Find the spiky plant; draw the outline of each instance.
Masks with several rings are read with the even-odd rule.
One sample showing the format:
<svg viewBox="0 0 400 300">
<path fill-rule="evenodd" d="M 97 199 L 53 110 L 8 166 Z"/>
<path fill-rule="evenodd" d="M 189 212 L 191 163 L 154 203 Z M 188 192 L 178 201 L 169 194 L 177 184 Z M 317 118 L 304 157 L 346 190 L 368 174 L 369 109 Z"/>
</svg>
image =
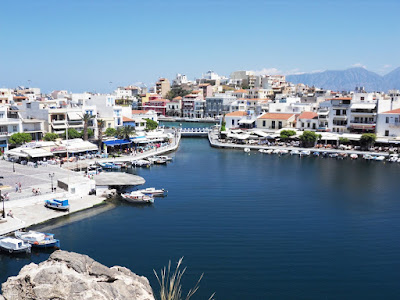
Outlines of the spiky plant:
<svg viewBox="0 0 400 300">
<path fill-rule="evenodd" d="M 168 266 L 160 270 L 160 277 L 154 269 L 153 271 L 160 286 L 160 300 L 183 300 L 182 295 L 182 288 L 181 281 L 184 274 L 186 270 L 186 266 L 182 269 L 181 269 L 183 258 L 182 256 L 177 263 L 177 265 L 174 272 L 171 269 L 171 261 L 169 261 Z M 188 293 L 184 299 L 188 300 L 196 293 L 199 288 L 200 281 L 203 277 L 204 273 L 203 273 L 198 280 L 194 287 L 190 289 Z M 213 300 L 214 294 L 207 300 Z"/>
<path fill-rule="evenodd" d="M 81 118 L 84 124 L 83 131 L 83 138 L 85 141 L 88 140 L 88 127 L 89 121 L 96 117 L 93 115 L 88 114 L 84 114 Z"/>
</svg>

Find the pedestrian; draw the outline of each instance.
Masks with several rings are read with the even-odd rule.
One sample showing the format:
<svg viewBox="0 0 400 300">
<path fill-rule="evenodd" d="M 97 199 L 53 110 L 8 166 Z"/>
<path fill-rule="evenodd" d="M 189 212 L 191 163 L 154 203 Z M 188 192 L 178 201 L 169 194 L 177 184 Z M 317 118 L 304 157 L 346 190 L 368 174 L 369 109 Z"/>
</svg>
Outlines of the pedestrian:
<svg viewBox="0 0 400 300">
<path fill-rule="evenodd" d="M 13 218 L 13 214 L 11 210 L 7 213 L 7 216 L 11 216 L 9 217 Z"/>
<path fill-rule="evenodd" d="M 37 194 L 40 195 L 41 193 L 41 192 L 40 188 L 37 188 Z"/>
<path fill-rule="evenodd" d="M 15 183 L 15 192 L 18 192 L 19 188 L 18 183 Z"/>
<path fill-rule="evenodd" d="M 19 181 L 18 186 L 19 193 L 21 193 L 22 189 L 21 181 L 20 183 Z"/>
<path fill-rule="evenodd" d="M 34 188 L 32 188 L 32 194 L 36 196 L 36 189 Z"/>
</svg>

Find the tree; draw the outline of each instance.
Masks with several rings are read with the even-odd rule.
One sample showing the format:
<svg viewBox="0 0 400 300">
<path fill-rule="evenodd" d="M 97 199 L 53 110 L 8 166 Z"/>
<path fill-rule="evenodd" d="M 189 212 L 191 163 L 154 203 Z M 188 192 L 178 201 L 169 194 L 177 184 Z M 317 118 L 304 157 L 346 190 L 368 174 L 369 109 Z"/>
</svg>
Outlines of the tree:
<svg viewBox="0 0 400 300">
<path fill-rule="evenodd" d="M 363 133 L 360 140 L 361 146 L 364 149 L 370 149 L 368 148 L 372 147 L 376 140 L 376 135 L 372 133 L 365 133 L 364 135 Z"/>
<path fill-rule="evenodd" d="M 52 133 L 48 132 L 50 133 L 46 133 L 43 139 L 46 141 L 54 141 L 58 138 L 59 138 L 58 134 L 54 133 Z"/>
<path fill-rule="evenodd" d="M 31 142 L 32 140 L 32 138 L 30 134 L 28 133 L 16 133 L 12 134 L 9 140 L 9 144 L 18 145 L 25 144 L 23 143 Z"/>
<path fill-rule="evenodd" d="M 300 141 L 302 142 L 302 146 L 305 147 L 313 147 L 318 139 L 320 135 L 319 135 L 314 132 L 310 131 L 304 131 L 302 135 L 300 137 Z"/>
<path fill-rule="evenodd" d="M 292 130 L 282 130 L 280 133 L 280 138 L 283 139 L 287 139 L 296 134 L 296 131 Z"/>
<path fill-rule="evenodd" d="M 345 144 L 345 145 L 349 143 L 350 142 L 348 138 L 346 138 L 340 137 L 339 140 L 340 145 L 341 144 Z"/>
<path fill-rule="evenodd" d="M 103 130 L 105 126 L 105 120 L 101 119 L 98 119 L 97 122 L 98 135 L 99 147 L 101 147 L 103 138 Z"/>
<path fill-rule="evenodd" d="M 221 131 L 226 131 L 226 127 L 225 114 L 224 114 L 222 119 L 221 122 Z"/>
<path fill-rule="evenodd" d="M 146 129 L 147 131 L 154 130 L 158 127 L 158 123 L 150 119 L 145 119 L 146 121 Z"/>
<path fill-rule="evenodd" d="M 73 128 L 69 128 L 68 131 L 68 139 L 82 138 L 80 137 L 82 137 L 81 133 L 77 131 L 77 130 Z M 62 138 L 66 138 L 66 133 L 64 133 L 62 134 L 61 135 Z"/>
<path fill-rule="evenodd" d="M 88 127 L 89 121 L 96 117 L 93 115 L 88 114 L 84 114 L 81 119 L 84 123 L 83 132 L 83 140 L 88 140 Z"/>
<path fill-rule="evenodd" d="M 116 136 L 116 134 L 117 132 L 115 128 L 107 128 L 105 131 L 105 135 L 109 137 Z"/>
<path fill-rule="evenodd" d="M 135 127 L 134 127 L 130 125 L 126 125 L 128 126 L 123 126 L 121 130 L 121 135 L 123 139 L 129 139 L 131 135 L 135 132 Z"/>
<path fill-rule="evenodd" d="M 193 91 L 191 90 L 185 90 L 181 88 L 183 87 L 171 87 L 173 88 L 169 91 L 167 93 L 165 97 L 166 98 L 170 100 L 171 100 L 176 97 L 181 96 L 179 97 L 183 97 L 191 93 Z"/>
</svg>

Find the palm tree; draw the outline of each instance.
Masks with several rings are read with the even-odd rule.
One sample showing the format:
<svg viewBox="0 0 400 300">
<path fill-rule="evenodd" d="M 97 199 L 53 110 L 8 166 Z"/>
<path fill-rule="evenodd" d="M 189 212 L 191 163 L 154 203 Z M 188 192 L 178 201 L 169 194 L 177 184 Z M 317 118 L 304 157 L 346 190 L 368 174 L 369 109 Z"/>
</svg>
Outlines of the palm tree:
<svg viewBox="0 0 400 300">
<path fill-rule="evenodd" d="M 105 126 L 105 120 L 101 119 L 98 119 L 97 121 L 98 137 L 99 145 L 100 149 L 102 145 L 103 134 L 103 130 Z"/>
<path fill-rule="evenodd" d="M 123 132 L 123 127 L 118 127 L 116 130 L 116 137 L 119 138 L 123 138 L 123 134 L 122 130 Z"/>
<path fill-rule="evenodd" d="M 88 125 L 89 121 L 96 117 L 93 115 L 87 114 L 85 113 L 81 118 L 84 123 L 83 134 L 83 138 L 85 141 L 88 140 Z"/>
<path fill-rule="evenodd" d="M 135 132 L 135 128 L 132 126 L 130 125 L 126 125 L 128 126 L 123 126 L 121 132 L 122 130 L 121 134 L 122 132 L 122 137 L 125 139 L 129 139 L 131 135 Z"/>
</svg>

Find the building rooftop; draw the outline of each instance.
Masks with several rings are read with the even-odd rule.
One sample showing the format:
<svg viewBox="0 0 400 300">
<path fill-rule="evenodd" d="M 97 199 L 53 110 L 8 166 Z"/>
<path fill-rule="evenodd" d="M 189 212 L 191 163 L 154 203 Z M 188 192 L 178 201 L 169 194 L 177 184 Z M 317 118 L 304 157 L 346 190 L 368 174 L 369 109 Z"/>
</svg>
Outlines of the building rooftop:
<svg viewBox="0 0 400 300">
<path fill-rule="evenodd" d="M 400 114 L 400 108 L 398 109 L 391 110 L 389 111 L 383 112 L 383 114 Z"/>
<path fill-rule="evenodd" d="M 300 114 L 298 118 L 301 119 L 314 119 L 318 118 L 318 114 L 314 112 L 305 111 Z"/>
<path fill-rule="evenodd" d="M 294 114 L 288 113 L 265 113 L 265 114 L 259 117 L 259 119 L 265 119 L 282 120 L 287 120 L 294 116 Z"/>
<path fill-rule="evenodd" d="M 224 116 L 230 117 L 237 116 L 246 116 L 247 114 L 247 112 L 243 111 L 236 111 L 229 113 Z"/>
</svg>

